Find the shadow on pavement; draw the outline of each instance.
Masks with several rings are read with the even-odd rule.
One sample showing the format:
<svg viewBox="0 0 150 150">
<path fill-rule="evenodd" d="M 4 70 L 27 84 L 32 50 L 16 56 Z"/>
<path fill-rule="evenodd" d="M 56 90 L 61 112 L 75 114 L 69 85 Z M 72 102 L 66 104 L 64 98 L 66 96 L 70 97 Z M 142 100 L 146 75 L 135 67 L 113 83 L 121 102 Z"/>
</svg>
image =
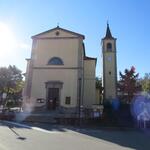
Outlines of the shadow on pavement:
<svg viewBox="0 0 150 150">
<path fill-rule="evenodd" d="M 117 130 L 105 129 L 96 130 L 88 129 L 86 130 L 83 129 L 79 130 L 75 130 L 78 132 L 82 134 L 83 134 L 94 137 L 95 138 L 99 138 L 97 139 L 103 140 L 116 144 L 126 147 L 131 148 L 138 150 L 148 150 L 150 147 L 150 136 L 140 131 L 132 130 L 123 130 L 125 131 Z"/>
<path fill-rule="evenodd" d="M 13 135 L 15 135 L 17 139 L 22 140 L 26 140 L 27 138 L 20 135 L 15 129 L 17 128 L 28 129 L 32 129 L 28 127 L 23 126 L 25 127 L 22 127 L 14 124 L 12 124 L 8 122 L 2 121 L 0 119 L 0 126 L 4 126 L 9 128 L 7 129 L 10 129 L 11 132 L 15 134 Z"/>
<path fill-rule="evenodd" d="M 22 140 L 26 140 L 28 138 L 20 136 L 20 134 L 15 131 L 16 130 L 11 127 L 7 127 L 17 136 L 17 139 Z"/>
<path fill-rule="evenodd" d="M 59 125 L 55 125 L 40 123 L 31 123 L 30 125 L 35 127 L 39 127 L 46 130 L 51 131 L 56 131 L 65 132 L 69 130 L 85 135 L 92 137 L 109 142 L 120 145 L 121 146 L 128 148 L 132 148 L 138 150 L 148 150 L 150 147 L 150 143 L 149 138 L 150 140 L 150 136 L 148 135 L 143 132 L 137 130 L 133 130 L 125 129 L 124 130 L 120 129 L 119 130 L 117 129 L 106 128 L 102 129 L 102 128 L 97 129 L 91 128 L 82 128 L 71 126 Z"/>
</svg>

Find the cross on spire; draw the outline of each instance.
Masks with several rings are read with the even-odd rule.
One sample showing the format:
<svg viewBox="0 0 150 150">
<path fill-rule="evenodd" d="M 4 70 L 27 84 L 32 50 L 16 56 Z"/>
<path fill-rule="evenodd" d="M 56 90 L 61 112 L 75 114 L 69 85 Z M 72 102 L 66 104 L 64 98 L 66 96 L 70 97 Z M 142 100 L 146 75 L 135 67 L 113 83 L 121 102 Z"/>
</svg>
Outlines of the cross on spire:
<svg viewBox="0 0 150 150">
<path fill-rule="evenodd" d="M 57 24 L 57 28 L 59 28 L 59 21 Z"/>
</svg>

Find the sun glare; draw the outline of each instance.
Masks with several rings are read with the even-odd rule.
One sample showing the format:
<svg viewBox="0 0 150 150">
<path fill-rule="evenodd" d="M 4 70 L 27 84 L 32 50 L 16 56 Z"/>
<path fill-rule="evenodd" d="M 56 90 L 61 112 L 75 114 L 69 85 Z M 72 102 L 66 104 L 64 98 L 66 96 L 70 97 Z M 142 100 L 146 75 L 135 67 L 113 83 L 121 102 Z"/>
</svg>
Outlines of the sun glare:
<svg viewBox="0 0 150 150">
<path fill-rule="evenodd" d="M 0 42 L 1 40 L 0 45 L 0 50 L 1 54 L 5 54 L 8 53 L 14 49 L 16 45 L 16 41 L 12 31 L 10 29 L 6 24 L 2 23 L 0 23 Z"/>
</svg>

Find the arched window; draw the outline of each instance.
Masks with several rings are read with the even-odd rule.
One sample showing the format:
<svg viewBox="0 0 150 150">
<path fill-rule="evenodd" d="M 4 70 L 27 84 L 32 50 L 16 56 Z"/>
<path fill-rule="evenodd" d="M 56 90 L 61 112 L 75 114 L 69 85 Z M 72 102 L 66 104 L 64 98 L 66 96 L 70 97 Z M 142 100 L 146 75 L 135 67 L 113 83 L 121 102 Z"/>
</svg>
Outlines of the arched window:
<svg viewBox="0 0 150 150">
<path fill-rule="evenodd" d="M 53 57 L 48 61 L 48 65 L 63 65 L 64 64 L 61 58 L 57 57 Z"/>
<path fill-rule="evenodd" d="M 107 43 L 107 51 L 112 51 L 112 44 L 111 43 Z"/>
</svg>

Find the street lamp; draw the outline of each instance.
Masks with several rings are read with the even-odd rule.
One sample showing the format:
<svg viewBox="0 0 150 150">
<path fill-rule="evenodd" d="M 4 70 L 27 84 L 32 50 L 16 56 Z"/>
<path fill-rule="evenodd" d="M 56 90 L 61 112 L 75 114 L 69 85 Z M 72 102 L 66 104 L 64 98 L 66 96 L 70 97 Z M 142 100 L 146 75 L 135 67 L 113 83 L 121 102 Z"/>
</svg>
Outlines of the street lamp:
<svg viewBox="0 0 150 150">
<path fill-rule="evenodd" d="M 5 106 L 5 102 L 7 95 L 7 93 L 3 93 L 2 96 L 3 110 Z"/>
<path fill-rule="evenodd" d="M 81 123 L 81 78 L 77 79 L 80 81 L 78 81 L 79 85 L 79 99 L 78 97 L 79 101 L 79 102 L 78 106 L 79 105 L 78 107 L 79 111 L 78 109 L 79 113 L 79 117 L 78 115 L 79 119 L 78 117 L 79 121 L 79 126 Z"/>
<path fill-rule="evenodd" d="M 6 99 L 7 95 L 7 93 L 3 93 L 2 96 L 3 99 Z"/>
</svg>

